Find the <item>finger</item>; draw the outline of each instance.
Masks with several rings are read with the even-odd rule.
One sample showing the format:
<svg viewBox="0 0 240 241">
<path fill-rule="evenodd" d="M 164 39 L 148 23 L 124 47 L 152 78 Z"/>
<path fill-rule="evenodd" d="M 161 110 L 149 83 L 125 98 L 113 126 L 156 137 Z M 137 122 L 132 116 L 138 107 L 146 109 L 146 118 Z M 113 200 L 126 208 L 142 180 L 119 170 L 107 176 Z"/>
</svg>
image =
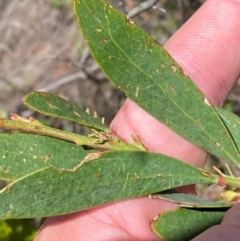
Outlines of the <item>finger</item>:
<svg viewBox="0 0 240 241">
<path fill-rule="evenodd" d="M 221 105 L 226 96 L 238 78 L 240 69 L 240 50 L 239 46 L 240 32 L 239 1 L 210 0 L 206 2 L 198 12 L 166 43 L 165 48 L 182 67 L 185 71 L 194 81 L 213 105 Z M 206 155 L 202 150 L 198 149 L 192 144 L 184 140 L 148 114 L 128 99 L 124 104 L 111 124 L 113 131 L 124 140 L 131 140 L 131 135 L 139 135 L 144 144 L 151 151 L 157 151 L 186 161 L 192 164 L 200 166 L 203 164 Z"/>
<path fill-rule="evenodd" d="M 211 1 L 207 1 L 200 10 L 195 13 L 193 18 L 192 18 L 166 43 L 165 47 L 169 53 L 173 55 L 175 60 L 182 66 L 212 104 L 219 107 L 223 102 L 227 95 L 234 85 L 240 74 L 240 50 L 239 46 L 240 28 L 240 20 L 239 9 L 240 1 L 230 0 L 213 0 Z"/>
</svg>

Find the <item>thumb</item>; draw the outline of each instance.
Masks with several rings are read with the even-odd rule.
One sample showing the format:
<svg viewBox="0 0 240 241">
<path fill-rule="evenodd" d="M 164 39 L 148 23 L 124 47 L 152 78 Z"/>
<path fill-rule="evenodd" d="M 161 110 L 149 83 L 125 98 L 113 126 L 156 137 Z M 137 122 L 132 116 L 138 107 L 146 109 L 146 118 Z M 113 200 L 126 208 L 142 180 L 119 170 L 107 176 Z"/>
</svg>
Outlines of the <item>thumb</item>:
<svg viewBox="0 0 240 241">
<path fill-rule="evenodd" d="M 216 241 L 240 241 L 240 202 L 233 207 L 227 211 L 221 224 L 219 225 L 214 226 L 210 228 L 198 236 L 191 240 L 192 241 L 203 241 L 207 240 Z"/>
</svg>

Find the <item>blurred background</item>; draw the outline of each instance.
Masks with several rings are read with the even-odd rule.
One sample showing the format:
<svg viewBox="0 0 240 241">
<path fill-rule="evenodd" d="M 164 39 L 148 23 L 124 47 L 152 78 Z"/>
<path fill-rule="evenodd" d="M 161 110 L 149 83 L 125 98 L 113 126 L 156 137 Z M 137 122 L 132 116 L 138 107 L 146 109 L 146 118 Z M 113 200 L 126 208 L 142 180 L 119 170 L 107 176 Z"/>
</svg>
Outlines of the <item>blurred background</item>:
<svg viewBox="0 0 240 241">
<path fill-rule="evenodd" d="M 54 93 L 74 102 L 84 109 L 89 108 L 91 112 L 96 112 L 100 118 L 105 117 L 106 123 L 109 124 L 125 100 L 124 94 L 112 85 L 98 67 L 92 58 L 81 35 L 74 16 L 72 5 L 72 0 L 0 0 L 0 118 L 9 118 L 9 113 L 14 112 L 25 117 L 33 116 L 56 128 L 60 128 L 65 130 L 84 134 L 85 129 L 71 123 L 42 116 L 26 108 L 22 103 L 23 97 L 31 91 L 40 90 Z M 136 23 L 142 27 L 161 44 L 163 45 L 174 32 L 203 4 L 205 0 L 108 0 L 111 4 L 132 18 Z M 27 220 L 0 222 L 0 241 L 32 240 L 43 220 Z M 237 84 L 225 104 L 225 108 L 238 113 L 240 109 L 239 85 Z M 205 186 L 198 189 L 205 190 Z"/>
<path fill-rule="evenodd" d="M 74 102 L 83 108 L 89 108 L 92 112 L 96 111 L 99 117 L 104 117 L 108 125 L 125 99 L 124 94 L 112 85 L 103 74 L 90 56 L 75 20 L 72 5 L 72 0 L 0 0 L 0 7 L 0 117 L 8 117 L 8 112 L 16 112 L 20 115 L 27 117 L 35 114 L 27 110 L 22 104 L 23 97 L 28 93 L 35 90 L 41 90 L 54 93 Z M 141 26 L 161 44 L 164 44 L 167 40 L 200 6 L 205 1 L 201 0 L 150 0 L 146 1 L 134 0 L 109 0 L 110 3 L 132 17 L 136 23 Z M 79 132 L 76 126 L 56 121 L 53 123 L 49 121 L 55 127 L 72 129 L 72 131 Z"/>
</svg>

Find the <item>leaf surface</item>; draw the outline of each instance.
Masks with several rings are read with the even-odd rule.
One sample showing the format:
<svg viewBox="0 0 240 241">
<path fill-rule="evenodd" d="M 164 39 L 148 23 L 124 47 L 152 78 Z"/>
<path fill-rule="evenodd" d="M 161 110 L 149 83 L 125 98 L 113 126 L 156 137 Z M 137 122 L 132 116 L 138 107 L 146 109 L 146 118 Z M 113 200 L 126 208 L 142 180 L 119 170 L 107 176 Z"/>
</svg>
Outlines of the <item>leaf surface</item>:
<svg viewBox="0 0 240 241">
<path fill-rule="evenodd" d="M 109 129 L 96 118 L 95 118 L 80 108 L 76 105 L 58 96 L 54 95 L 50 93 L 42 92 L 32 92 L 25 97 L 24 102 L 28 107 L 36 111 L 46 115 L 59 118 L 64 119 L 75 122 L 81 125 L 86 126 L 90 128 L 100 130 L 105 132 L 109 132 Z"/>
<path fill-rule="evenodd" d="M 235 142 L 238 149 L 240 152 L 240 118 L 236 115 L 233 113 L 223 109 L 219 108 L 216 107 L 215 109 L 221 118 L 224 123 L 227 127 L 229 131 L 229 135 L 231 135 L 231 136 Z M 240 160 L 239 161 L 240 163 Z"/>
<path fill-rule="evenodd" d="M 1 134 L 0 137 L 0 179 L 5 180 L 15 180 L 45 167 L 54 166 L 60 168 L 72 168 L 76 165 L 82 160 L 83 160 L 88 152 L 81 147 L 76 145 L 72 143 L 49 137 L 37 135 L 13 133 L 14 134 Z M 27 193 L 25 197 L 28 197 Z"/>
<path fill-rule="evenodd" d="M 98 62 L 100 66 L 114 84 L 125 91 L 126 95 L 154 117 L 169 127 L 178 134 L 207 151 L 225 160 L 239 164 L 239 154 L 234 143 L 228 134 L 226 128 L 215 111 L 192 81 L 185 75 L 180 67 L 165 50 L 131 20 L 102 0 L 74 0 L 74 7 L 77 20 L 85 38 L 94 57 Z"/>
<path fill-rule="evenodd" d="M 208 228 L 221 222 L 223 217 L 225 213 L 225 210 L 217 211 L 208 211 L 188 209 L 179 209 L 161 214 L 159 218 L 155 221 L 153 221 L 151 225 L 155 233 L 159 236 L 166 241 L 188 241 L 204 231 Z"/>
<path fill-rule="evenodd" d="M 153 194 L 152 197 L 154 198 L 158 198 L 164 200 L 165 200 L 176 203 L 180 206 L 182 207 L 195 208 L 213 208 L 230 207 L 234 205 L 234 203 L 225 201 L 218 201 L 206 200 L 199 197 L 195 195 L 193 195 L 182 193 L 161 193 L 157 194 Z"/>
<path fill-rule="evenodd" d="M 218 179 L 216 175 L 211 174 L 208 176 L 203 175 L 201 170 L 170 157 L 159 154 L 140 151 L 109 151 L 103 153 L 99 158 L 85 163 L 75 171 L 71 172 L 49 167 L 37 171 L 25 176 L 10 184 L 0 192 L 0 219 L 24 218 L 28 218 L 60 215 L 86 209 L 107 203 L 130 198 L 147 195 L 180 186 L 197 183 L 216 183 Z"/>
</svg>

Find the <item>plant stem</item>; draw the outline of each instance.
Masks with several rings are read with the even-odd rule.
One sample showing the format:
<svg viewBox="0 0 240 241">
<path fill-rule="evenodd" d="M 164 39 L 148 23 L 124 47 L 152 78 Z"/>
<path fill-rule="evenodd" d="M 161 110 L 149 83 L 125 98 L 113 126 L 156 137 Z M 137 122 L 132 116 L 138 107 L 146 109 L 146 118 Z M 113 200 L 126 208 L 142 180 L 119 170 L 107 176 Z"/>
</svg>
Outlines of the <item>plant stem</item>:
<svg viewBox="0 0 240 241">
<path fill-rule="evenodd" d="M 238 178 L 229 176 L 222 177 L 225 179 L 225 185 L 227 185 L 233 187 L 240 188 L 240 180 Z"/>
<path fill-rule="evenodd" d="M 25 132 L 29 132 L 35 134 L 43 135 L 52 137 L 64 140 L 75 143 L 77 145 L 84 145 L 92 147 L 92 148 L 110 150 L 112 149 L 117 150 L 140 150 L 136 145 L 132 144 L 125 143 L 120 140 L 116 137 L 113 137 L 112 140 L 106 141 L 102 141 L 101 139 L 85 136 L 80 135 L 53 128 L 43 125 L 40 121 L 33 119 L 27 119 L 20 117 L 18 117 L 13 120 L 0 119 L 0 129 L 7 129 L 20 131 Z"/>
</svg>

